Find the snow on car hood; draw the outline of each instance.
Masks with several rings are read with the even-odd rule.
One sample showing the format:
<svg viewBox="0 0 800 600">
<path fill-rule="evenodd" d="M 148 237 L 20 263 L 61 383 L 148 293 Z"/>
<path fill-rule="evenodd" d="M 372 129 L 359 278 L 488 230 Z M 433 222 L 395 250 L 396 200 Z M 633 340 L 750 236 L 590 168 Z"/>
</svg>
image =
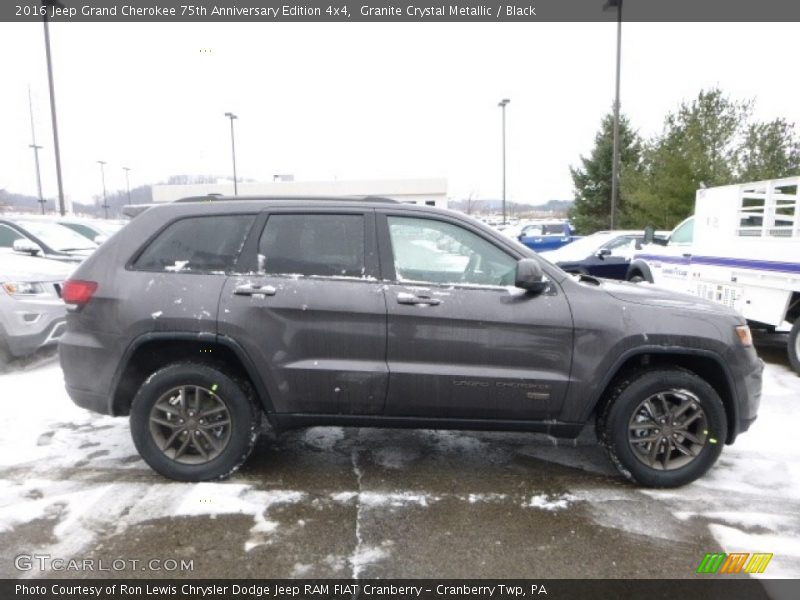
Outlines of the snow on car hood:
<svg viewBox="0 0 800 600">
<path fill-rule="evenodd" d="M 675 292 L 645 282 L 633 283 L 608 280 L 603 280 L 600 287 L 610 295 L 619 300 L 644 305 L 670 307 L 687 310 L 713 313 L 719 315 L 739 316 L 736 311 L 724 305 L 687 294 Z"/>
<path fill-rule="evenodd" d="M 71 263 L 24 255 L 8 250 L 2 250 L 0 254 L 0 280 L 29 281 L 58 281 L 66 279 L 76 266 L 76 263 Z"/>
</svg>

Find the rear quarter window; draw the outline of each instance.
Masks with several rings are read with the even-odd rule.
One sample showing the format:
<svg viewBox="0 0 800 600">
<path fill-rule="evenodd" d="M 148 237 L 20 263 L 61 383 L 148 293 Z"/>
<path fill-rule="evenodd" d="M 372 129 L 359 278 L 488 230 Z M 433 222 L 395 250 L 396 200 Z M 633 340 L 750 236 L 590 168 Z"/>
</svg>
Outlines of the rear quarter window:
<svg viewBox="0 0 800 600">
<path fill-rule="evenodd" d="M 255 215 L 220 215 L 183 218 L 171 224 L 149 243 L 134 262 L 132 268 L 139 270 L 170 272 L 229 272 L 235 270 L 236 263 L 248 233 L 255 219 Z"/>
</svg>

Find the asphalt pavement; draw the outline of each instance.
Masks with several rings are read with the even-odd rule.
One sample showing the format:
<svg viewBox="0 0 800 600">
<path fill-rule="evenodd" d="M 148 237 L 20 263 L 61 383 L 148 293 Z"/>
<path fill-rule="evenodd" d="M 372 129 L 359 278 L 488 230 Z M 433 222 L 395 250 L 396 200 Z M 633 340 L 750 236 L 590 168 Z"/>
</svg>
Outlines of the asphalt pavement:
<svg viewBox="0 0 800 600">
<path fill-rule="evenodd" d="M 717 478 L 674 491 L 654 492 L 638 488 L 616 473 L 588 427 L 576 442 L 529 434 L 319 427 L 261 439 L 246 466 L 225 482 L 202 484 L 171 483 L 148 469 L 136 454 L 128 435 L 127 420 L 92 416 L 59 418 L 43 423 L 35 441 L 39 459 L 22 456 L 0 467 L 0 477 L 10 489 L 0 517 L 0 577 L 219 577 L 494 578 L 544 577 L 691 578 L 706 552 L 733 551 L 713 527 L 718 525 L 756 536 L 773 531 L 741 518 L 758 503 L 769 508 L 769 490 L 749 490 L 741 498 L 731 494 L 723 474 L 748 457 L 724 451 Z M 92 569 L 19 569 L 17 556 L 38 553 L 90 562 Z M 800 504 L 784 502 L 770 509 L 795 536 Z M 778 341 L 770 340 L 759 345 L 763 357 L 785 372 L 786 357 Z M 45 373 L 59 373 L 47 355 L 24 366 L 33 385 Z M 191 568 L 168 570 L 146 565 L 151 559 L 191 561 Z M 800 574 L 797 556 L 780 563 L 781 573 Z M 120 569 L 97 570 L 114 560 L 139 561 Z"/>
</svg>

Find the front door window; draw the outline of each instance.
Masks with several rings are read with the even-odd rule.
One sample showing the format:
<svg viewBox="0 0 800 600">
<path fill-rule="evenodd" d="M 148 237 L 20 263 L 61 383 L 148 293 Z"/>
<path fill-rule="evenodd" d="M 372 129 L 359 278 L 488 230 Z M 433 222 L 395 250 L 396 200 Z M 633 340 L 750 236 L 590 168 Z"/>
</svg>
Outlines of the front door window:
<svg viewBox="0 0 800 600">
<path fill-rule="evenodd" d="M 444 284 L 466 284 L 494 286 L 514 286 L 516 260 L 491 243 L 466 229 L 443 221 L 429 219 L 389 216 L 388 221 L 396 274 L 398 281 Z"/>
</svg>

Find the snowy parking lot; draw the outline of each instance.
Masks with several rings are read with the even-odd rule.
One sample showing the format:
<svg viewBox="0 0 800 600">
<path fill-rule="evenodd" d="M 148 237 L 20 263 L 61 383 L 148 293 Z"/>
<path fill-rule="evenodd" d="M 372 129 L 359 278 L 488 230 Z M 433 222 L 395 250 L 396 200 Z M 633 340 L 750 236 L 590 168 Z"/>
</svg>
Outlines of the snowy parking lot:
<svg viewBox="0 0 800 600">
<path fill-rule="evenodd" d="M 795 438 L 800 415 L 800 377 L 791 372 L 780 349 L 767 345 L 762 352 L 767 364 L 760 415 L 753 428 L 725 450 L 718 464 L 702 479 L 680 490 L 659 491 L 639 489 L 618 476 L 588 430 L 575 442 L 558 442 L 543 435 L 319 427 L 262 440 L 247 465 L 226 482 L 189 484 L 168 481 L 148 469 L 133 448 L 126 418 L 101 417 L 75 407 L 66 395 L 58 362 L 50 355 L 1 377 L 5 420 L 0 435 L 0 577 L 92 576 L 169 577 L 692 577 L 705 552 L 767 552 L 775 555 L 763 576 L 800 578 L 800 449 Z M 65 573 L 25 567 L 16 557 L 35 554 L 66 559 L 149 561 L 186 560 L 191 566 L 179 573 L 127 562 L 123 571 Z"/>
</svg>

